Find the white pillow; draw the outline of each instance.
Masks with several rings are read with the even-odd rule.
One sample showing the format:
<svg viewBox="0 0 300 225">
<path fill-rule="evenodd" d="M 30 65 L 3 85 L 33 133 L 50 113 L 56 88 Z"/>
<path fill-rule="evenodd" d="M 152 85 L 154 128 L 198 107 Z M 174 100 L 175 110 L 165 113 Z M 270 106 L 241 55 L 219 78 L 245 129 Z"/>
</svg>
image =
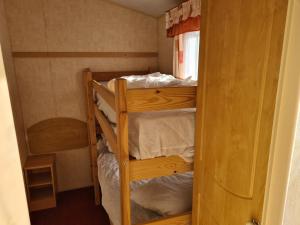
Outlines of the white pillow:
<svg viewBox="0 0 300 225">
<path fill-rule="evenodd" d="M 168 177 L 163 177 L 154 179 L 142 186 L 132 192 L 131 197 L 134 202 L 147 209 L 149 209 L 160 214 L 160 215 L 167 216 L 174 215 L 186 212 L 191 210 L 192 206 L 192 189 L 193 177 L 192 173 L 185 173 L 187 174 L 176 175 Z"/>
</svg>

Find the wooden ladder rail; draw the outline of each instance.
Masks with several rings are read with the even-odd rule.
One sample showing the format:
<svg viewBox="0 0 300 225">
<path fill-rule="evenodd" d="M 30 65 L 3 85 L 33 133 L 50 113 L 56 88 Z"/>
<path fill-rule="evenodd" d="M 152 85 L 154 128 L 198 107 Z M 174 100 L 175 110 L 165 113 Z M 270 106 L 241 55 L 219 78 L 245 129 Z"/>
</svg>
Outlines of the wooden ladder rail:
<svg viewBox="0 0 300 225">
<path fill-rule="evenodd" d="M 87 112 L 87 120 L 88 130 L 89 142 L 89 146 L 91 161 L 91 172 L 94 189 L 95 199 L 95 203 L 96 205 L 100 205 L 100 189 L 98 181 L 97 170 L 97 163 L 95 159 L 97 158 L 97 146 L 96 148 L 97 142 L 95 120 L 93 90 L 93 78 L 92 73 L 89 69 L 85 69 L 83 73 L 84 73 L 83 79 L 85 88 L 86 90 Z"/>
</svg>

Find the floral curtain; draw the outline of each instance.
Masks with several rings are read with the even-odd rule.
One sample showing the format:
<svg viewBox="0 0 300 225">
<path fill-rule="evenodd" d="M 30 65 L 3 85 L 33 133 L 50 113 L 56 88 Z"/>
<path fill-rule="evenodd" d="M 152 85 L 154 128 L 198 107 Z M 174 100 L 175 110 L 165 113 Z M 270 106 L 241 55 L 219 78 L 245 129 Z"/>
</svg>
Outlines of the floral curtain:
<svg viewBox="0 0 300 225">
<path fill-rule="evenodd" d="M 184 43 L 183 45 L 184 38 L 183 34 L 180 34 L 174 37 L 173 58 L 173 74 L 178 78 L 183 79 L 185 78 L 184 71 Z"/>
<path fill-rule="evenodd" d="M 167 36 L 170 37 L 174 37 L 180 34 L 187 33 L 185 32 L 199 31 L 200 29 L 200 19 L 201 5 L 201 1 L 199 0 L 189 0 L 182 3 L 178 6 L 166 12 L 166 22 Z"/>
<path fill-rule="evenodd" d="M 200 24 L 201 0 L 187 0 L 176 7 L 166 12 L 166 23 L 167 37 L 174 37 L 173 58 L 173 71 L 174 75 L 178 78 L 185 79 L 184 70 L 184 33 L 196 31 L 200 31 Z"/>
</svg>

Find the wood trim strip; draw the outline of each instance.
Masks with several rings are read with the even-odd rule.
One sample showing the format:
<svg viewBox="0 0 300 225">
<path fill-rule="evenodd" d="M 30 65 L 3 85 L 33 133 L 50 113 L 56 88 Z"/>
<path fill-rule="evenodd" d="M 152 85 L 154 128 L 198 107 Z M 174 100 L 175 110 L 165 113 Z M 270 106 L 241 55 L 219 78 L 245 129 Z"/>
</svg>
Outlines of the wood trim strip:
<svg viewBox="0 0 300 225">
<path fill-rule="evenodd" d="M 192 108 L 196 107 L 196 92 L 197 94 L 196 85 L 191 87 L 175 87 L 153 88 L 131 89 L 127 90 L 127 108 L 128 112 L 136 112 L 153 111 L 168 110 L 186 108 Z"/>
<path fill-rule="evenodd" d="M 168 224 L 173 225 L 190 225 L 192 222 L 192 216 L 190 211 L 189 213 L 185 213 L 180 215 L 170 216 L 162 219 L 156 220 L 155 220 L 148 222 L 140 224 L 138 225 L 164 225 Z"/>
<path fill-rule="evenodd" d="M 163 176 L 169 176 L 177 173 L 181 173 L 188 172 L 193 170 L 193 163 L 189 163 L 184 161 L 181 157 L 177 156 L 170 156 L 168 157 L 160 157 L 151 159 L 141 160 L 130 160 L 130 180 L 132 181 L 153 178 Z"/>
<path fill-rule="evenodd" d="M 158 53 L 156 52 L 12 52 L 13 57 L 18 58 L 147 58 L 158 57 Z"/>
<path fill-rule="evenodd" d="M 92 84 L 94 89 L 110 106 L 111 107 L 115 110 L 116 108 L 115 100 L 115 96 L 113 92 L 112 92 L 103 85 L 94 80 L 93 80 Z"/>
<path fill-rule="evenodd" d="M 116 135 L 113 130 L 110 124 L 102 112 L 98 109 L 96 104 L 94 104 L 95 116 L 97 120 L 100 125 L 103 132 L 109 144 L 113 151 L 116 155 L 116 158 L 119 159 L 118 149 L 117 144 L 117 139 Z"/>
</svg>

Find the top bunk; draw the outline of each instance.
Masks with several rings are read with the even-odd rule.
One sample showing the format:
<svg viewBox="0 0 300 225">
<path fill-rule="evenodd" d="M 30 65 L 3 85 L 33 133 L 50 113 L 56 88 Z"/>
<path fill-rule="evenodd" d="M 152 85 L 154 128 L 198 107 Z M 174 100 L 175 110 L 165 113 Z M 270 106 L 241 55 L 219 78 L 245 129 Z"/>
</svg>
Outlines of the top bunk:
<svg viewBox="0 0 300 225">
<path fill-rule="evenodd" d="M 122 79 L 121 77 L 135 74 L 138 75 L 145 75 L 149 74 L 149 71 L 145 71 L 101 72 L 93 72 L 87 68 L 84 72 L 87 81 L 90 81 L 90 84 L 95 91 L 97 93 L 108 103 L 111 108 L 117 111 L 117 99 L 121 97 L 126 101 L 123 103 L 122 110 L 128 112 L 143 112 L 167 110 L 190 108 L 196 108 L 196 86 L 180 86 L 172 87 L 174 86 L 149 88 L 128 88 L 126 79 Z M 115 79 L 115 92 L 114 92 L 102 83 L 113 79 Z M 121 91 L 125 95 L 121 96 Z"/>
</svg>

